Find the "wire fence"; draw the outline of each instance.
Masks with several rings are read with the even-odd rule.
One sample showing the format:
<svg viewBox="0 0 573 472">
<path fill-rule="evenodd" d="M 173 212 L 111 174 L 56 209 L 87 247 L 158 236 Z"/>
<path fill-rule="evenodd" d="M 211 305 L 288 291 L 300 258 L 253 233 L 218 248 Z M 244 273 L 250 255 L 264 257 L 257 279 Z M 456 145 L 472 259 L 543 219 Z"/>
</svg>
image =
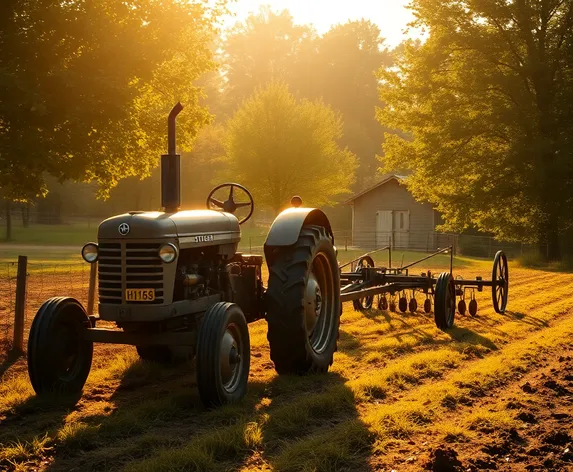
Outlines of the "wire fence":
<svg viewBox="0 0 573 472">
<path fill-rule="evenodd" d="M 57 296 L 68 296 L 78 299 L 83 305 L 87 306 L 89 286 L 90 265 L 85 263 L 74 263 L 70 264 L 54 263 L 50 264 L 38 263 L 28 263 L 26 281 L 26 292 L 24 310 L 24 345 L 27 341 L 30 327 L 35 314 L 44 302 L 49 298 Z M 0 264 L 0 359 L 4 358 L 13 346 L 16 299 L 17 262 L 9 262 Z"/>
<path fill-rule="evenodd" d="M 334 231 L 335 244 L 339 252 L 346 251 L 368 251 L 387 246 L 391 246 L 394 250 L 401 250 L 428 253 L 451 246 L 453 247 L 456 255 L 481 258 L 493 258 L 498 250 L 503 250 L 509 258 L 517 258 L 531 252 L 537 252 L 544 250 L 538 246 L 519 242 L 499 241 L 490 236 L 443 233 L 431 231 L 414 231 L 401 232 L 349 231 Z M 244 253 L 257 253 L 262 254 L 266 238 L 266 234 L 258 235 L 244 235 L 238 249 Z"/>
<path fill-rule="evenodd" d="M 527 254 L 538 253 L 544 248 L 522 243 L 498 241 L 488 236 L 463 235 L 447 233 L 410 231 L 406 234 L 382 234 L 378 232 L 334 231 L 335 243 L 339 252 L 339 260 L 344 261 L 356 256 L 355 252 L 365 252 L 390 245 L 393 250 L 404 252 L 413 251 L 410 255 L 415 258 L 415 252 L 425 253 L 452 246 L 455 255 L 484 258 L 493 258 L 497 250 L 503 250 L 509 258 L 517 258 Z M 27 283 L 24 312 L 24 347 L 26 344 L 31 323 L 35 314 L 45 300 L 55 296 L 70 296 L 79 300 L 83 305 L 87 307 L 90 276 L 90 265 L 86 263 L 39 263 L 29 262 L 27 268 Z M 13 347 L 18 263 L 14 262 L 0 262 L 0 360 Z M 239 251 L 243 253 L 262 254 L 267 234 L 254 233 L 250 234 L 246 233 L 239 244 Z M 94 304 L 97 308 L 97 289 Z"/>
<path fill-rule="evenodd" d="M 14 317 L 16 277 L 17 269 L 17 263 L 13 262 L 0 263 L 0 360 L 12 347 Z"/>
</svg>

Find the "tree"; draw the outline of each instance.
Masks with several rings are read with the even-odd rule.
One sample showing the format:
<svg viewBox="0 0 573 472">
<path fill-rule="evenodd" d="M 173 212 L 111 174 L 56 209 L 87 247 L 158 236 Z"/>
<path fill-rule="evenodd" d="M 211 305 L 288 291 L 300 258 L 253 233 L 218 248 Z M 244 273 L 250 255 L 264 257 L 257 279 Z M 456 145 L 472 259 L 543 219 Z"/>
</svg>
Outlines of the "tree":
<svg viewBox="0 0 573 472">
<path fill-rule="evenodd" d="M 339 115 L 322 103 L 295 99 L 285 83 L 273 82 L 266 87 L 257 89 L 250 98 L 245 101 L 228 123 L 225 145 L 226 159 L 223 165 L 227 174 L 251 189 L 256 200 L 277 212 L 288 203 L 293 195 L 300 195 L 306 204 L 319 206 L 333 203 L 336 197 L 348 192 L 354 180 L 356 158 L 349 150 L 339 148 L 338 141 L 342 136 L 343 124 Z"/>
<path fill-rule="evenodd" d="M 160 0 L 36 1 L 26 0 L 7 0 L 0 3 L 0 89 L 2 105 L 0 112 L 0 187 L 10 200 L 26 201 L 46 191 L 44 176 L 48 173 L 63 181 L 69 179 L 99 182 L 101 194 L 105 194 L 123 177 L 148 175 L 157 164 L 159 155 L 166 150 L 166 117 L 171 107 L 180 99 L 187 107 L 180 120 L 179 144 L 182 149 L 189 148 L 199 129 L 211 120 L 208 111 L 199 104 L 202 90 L 193 83 L 206 72 L 215 68 L 210 49 L 216 21 L 223 10 L 224 1 L 211 2 L 212 8 L 201 1 Z"/>
<path fill-rule="evenodd" d="M 384 71 L 379 75 L 384 82 L 380 96 L 387 106 L 378 113 L 383 125 L 408 132 L 412 139 L 389 135 L 384 147 L 386 170 L 407 167 L 412 173 L 407 184 L 416 197 L 432 202 L 446 217 L 445 229 L 460 230 L 474 224 L 480 229 L 505 239 L 536 241 L 546 247 L 550 259 L 560 258 L 559 234 L 572 225 L 573 175 L 572 114 L 570 104 L 573 98 L 573 3 L 556 0 L 497 0 L 488 2 L 477 0 L 414 0 L 412 4 L 419 26 L 430 32 L 425 44 L 406 46 L 395 71 Z"/>
<path fill-rule="evenodd" d="M 282 80 L 289 84 L 302 54 L 306 51 L 311 50 L 316 34 L 312 28 L 308 26 L 295 25 L 291 15 L 286 9 L 279 13 L 273 12 L 270 7 L 265 6 L 256 14 L 252 14 L 242 23 L 237 23 L 231 31 L 224 44 L 223 62 L 227 80 L 227 95 L 231 113 L 235 111 L 236 107 L 258 87 L 264 85 L 273 80 Z"/>
</svg>

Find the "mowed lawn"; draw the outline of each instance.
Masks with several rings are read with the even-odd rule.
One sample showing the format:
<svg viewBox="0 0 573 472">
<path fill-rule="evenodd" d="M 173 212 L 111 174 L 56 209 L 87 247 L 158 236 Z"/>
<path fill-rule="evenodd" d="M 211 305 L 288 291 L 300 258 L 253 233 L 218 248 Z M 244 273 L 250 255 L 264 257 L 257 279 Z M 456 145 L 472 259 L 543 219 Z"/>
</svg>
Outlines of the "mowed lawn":
<svg viewBox="0 0 573 472">
<path fill-rule="evenodd" d="M 96 346 L 93 367 L 81 398 L 40 400 L 34 396 L 22 359 L 8 369 L 0 383 L 0 470 L 40 470 L 210 471 L 245 470 L 315 471 L 422 470 L 428 449 L 443 444 L 459 447 L 461 460 L 476 454 L 467 445 L 486 440 L 491 431 L 520 431 L 528 427 L 508 405 L 508 399 L 501 394 L 547 358 L 571 346 L 573 331 L 572 274 L 531 270 L 510 265 L 510 301 L 506 315 L 493 313 L 490 290 L 478 294 L 479 312 L 476 318 L 456 316 L 456 326 L 447 332 L 437 330 L 431 315 L 372 311 L 365 314 L 353 311 L 351 303 L 344 306 L 338 350 L 329 374 L 304 377 L 277 377 L 270 360 L 264 319 L 250 326 L 252 353 L 248 395 L 242 403 L 207 412 L 201 405 L 195 385 L 194 363 L 168 368 L 138 360 L 134 347 Z M 458 259 L 455 275 L 491 277 L 491 262 Z M 447 256 L 436 264 L 422 264 L 419 270 L 431 268 L 437 272 L 447 266 Z"/>
</svg>

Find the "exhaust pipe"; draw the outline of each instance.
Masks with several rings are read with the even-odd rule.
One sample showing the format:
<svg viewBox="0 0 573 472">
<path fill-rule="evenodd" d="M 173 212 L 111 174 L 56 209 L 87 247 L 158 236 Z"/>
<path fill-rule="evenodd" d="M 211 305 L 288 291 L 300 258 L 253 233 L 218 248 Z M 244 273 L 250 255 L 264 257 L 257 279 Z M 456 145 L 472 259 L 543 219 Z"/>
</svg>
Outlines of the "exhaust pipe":
<svg viewBox="0 0 573 472">
<path fill-rule="evenodd" d="M 168 117 L 168 154 L 161 156 L 161 198 L 162 206 L 166 213 L 173 213 L 177 212 L 180 206 L 180 155 L 176 153 L 176 117 L 182 111 L 183 107 L 179 101 L 171 111 Z"/>
</svg>

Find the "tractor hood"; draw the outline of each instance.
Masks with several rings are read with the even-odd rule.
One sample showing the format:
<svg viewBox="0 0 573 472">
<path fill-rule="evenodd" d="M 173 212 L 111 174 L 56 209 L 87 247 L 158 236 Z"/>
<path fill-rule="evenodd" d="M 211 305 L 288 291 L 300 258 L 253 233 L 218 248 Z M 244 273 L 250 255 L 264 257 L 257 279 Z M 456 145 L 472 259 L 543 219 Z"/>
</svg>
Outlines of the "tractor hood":
<svg viewBox="0 0 573 472">
<path fill-rule="evenodd" d="M 175 213 L 153 212 L 132 212 L 112 217 L 103 221 L 100 225 L 98 231 L 98 239 L 146 239 L 190 237 L 200 235 L 225 235 L 230 236 L 234 239 L 240 237 L 240 230 L 237 218 L 230 214 L 208 210 L 193 210 L 191 211 L 182 211 Z"/>
</svg>

